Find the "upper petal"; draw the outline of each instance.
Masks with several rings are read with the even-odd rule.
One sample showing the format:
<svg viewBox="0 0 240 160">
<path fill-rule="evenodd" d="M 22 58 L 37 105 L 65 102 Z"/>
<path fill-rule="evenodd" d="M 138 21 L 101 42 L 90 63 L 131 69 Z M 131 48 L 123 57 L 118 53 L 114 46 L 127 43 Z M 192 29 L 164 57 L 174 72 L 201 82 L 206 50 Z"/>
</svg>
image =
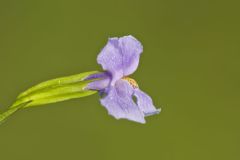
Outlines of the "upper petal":
<svg viewBox="0 0 240 160">
<path fill-rule="evenodd" d="M 160 108 L 158 109 L 157 110 L 153 104 L 151 97 L 149 96 L 138 88 L 137 87 L 134 91 L 134 96 L 136 96 L 137 100 L 138 107 L 139 107 L 142 112 L 143 112 L 145 116 L 149 116 L 154 114 L 158 114 L 161 110 Z"/>
<path fill-rule="evenodd" d="M 103 69 L 106 70 L 112 74 L 112 80 L 111 85 L 115 84 L 115 82 L 123 77 L 131 74 L 137 69 L 139 62 L 140 54 L 142 53 L 143 49 L 143 48 L 140 42 L 132 36 L 128 35 L 130 36 L 126 36 L 119 38 L 110 38 L 105 46 L 100 53 L 97 58 L 97 62 L 102 65 Z"/>
<path fill-rule="evenodd" d="M 111 85 L 107 93 L 107 96 L 103 98 L 100 100 L 102 105 L 107 109 L 109 114 L 113 116 L 117 119 L 121 119 L 122 118 L 141 123 L 145 123 L 144 114 L 134 102 L 132 99 L 133 91 L 133 89 L 131 85 L 127 82 L 123 80 L 118 80 L 113 88 Z"/>
</svg>

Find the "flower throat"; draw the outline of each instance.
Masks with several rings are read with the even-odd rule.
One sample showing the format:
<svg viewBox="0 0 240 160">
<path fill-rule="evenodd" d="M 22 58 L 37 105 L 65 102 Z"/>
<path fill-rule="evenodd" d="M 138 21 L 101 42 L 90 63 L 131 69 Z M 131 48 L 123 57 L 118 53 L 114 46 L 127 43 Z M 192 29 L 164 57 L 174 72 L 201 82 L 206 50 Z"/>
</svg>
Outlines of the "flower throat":
<svg viewBox="0 0 240 160">
<path fill-rule="evenodd" d="M 138 84 L 137 83 L 134 79 L 127 77 L 123 77 L 122 79 L 127 81 L 133 88 L 139 88 Z"/>
</svg>

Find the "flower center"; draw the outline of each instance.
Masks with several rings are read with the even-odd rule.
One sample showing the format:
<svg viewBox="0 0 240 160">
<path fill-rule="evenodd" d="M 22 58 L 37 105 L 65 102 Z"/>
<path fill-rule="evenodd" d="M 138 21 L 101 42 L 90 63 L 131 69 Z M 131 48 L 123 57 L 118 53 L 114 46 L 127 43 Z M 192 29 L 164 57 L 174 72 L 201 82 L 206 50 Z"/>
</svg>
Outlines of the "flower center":
<svg viewBox="0 0 240 160">
<path fill-rule="evenodd" d="M 130 85 L 135 89 L 135 88 L 139 88 L 138 84 L 137 83 L 134 79 L 127 77 L 123 77 L 122 79 L 127 81 L 127 83 L 128 81 Z"/>
</svg>

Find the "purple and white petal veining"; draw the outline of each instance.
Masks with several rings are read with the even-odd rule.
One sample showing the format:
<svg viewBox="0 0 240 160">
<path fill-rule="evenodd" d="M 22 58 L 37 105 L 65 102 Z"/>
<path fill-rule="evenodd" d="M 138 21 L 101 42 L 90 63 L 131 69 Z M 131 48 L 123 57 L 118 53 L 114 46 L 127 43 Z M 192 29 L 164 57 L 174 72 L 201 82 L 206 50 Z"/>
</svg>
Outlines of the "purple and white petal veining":
<svg viewBox="0 0 240 160">
<path fill-rule="evenodd" d="M 137 99 L 137 104 L 140 109 L 144 114 L 146 116 L 155 115 L 153 114 L 157 114 L 162 110 L 160 109 L 156 109 L 154 105 L 153 104 L 151 97 L 149 96 L 138 88 L 137 87 L 134 91 L 134 95 Z"/>
<path fill-rule="evenodd" d="M 140 55 L 142 52 L 143 48 L 140 42 L 132 36 L 123 36 L 125 37 L 117 38 L 110 38 L 105 46 L 100 53 L 97 58 L 97 62 L 102 65 L 103 69 L 111 73 L 112 77 L 111 85 L 114 85 L 116 81 L 120 79 L 124 76 L 130 75 L 131 74 L 137 69 L 139 61 Z"/>
<path fill-rule="evenodd" d="M 126 119 L 137 122 L 141 123 L 145 123 L 144 115 L 143 113 L 135 103 L 132 98 L 132 93 L 133 95 L 134 90 L 131 85 L 127 82 L 123 80 L 118 80 L 113 88 L 113 86 L 110 86 L 110 88 L 106 96 L 100 100 L 101 104 L 108 110 L 108 113 L 117 119 Z"/>
</svg>

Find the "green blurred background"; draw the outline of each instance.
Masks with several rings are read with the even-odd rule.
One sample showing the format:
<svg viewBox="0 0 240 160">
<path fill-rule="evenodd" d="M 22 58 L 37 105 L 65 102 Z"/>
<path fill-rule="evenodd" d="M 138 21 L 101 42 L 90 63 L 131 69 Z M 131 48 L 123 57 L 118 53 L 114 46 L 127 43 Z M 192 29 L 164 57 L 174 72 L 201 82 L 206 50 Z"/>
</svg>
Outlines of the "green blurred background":
<svg viewBox="0 0 240 160">
<path fill-rule="evenodd" d="M 2 111 L 8 107 L 20 92 L 35 84 L 44 80 L 102 68 L 96 63 L 96 56 L 106 43 L 108 37 L 128 35 L 133 35 L 143 43 L 144 49 L 139 68 L 132 77 L 137 80 L 141 88 L 152 96 L 155 105 L 162 108 L 161 114 L 147 118 L 147 124 L 143 125 L 124 120 L 116 120 L 108 115 L 106 110 L 100 105 L 98 95 L 70 101 L 22 110 L 15 114 L 0 126 L 0 160 L 36 160 L 95 159 L 110 160 L 135 159 L 139 160 L 150 159 L 173 160 L 240 160 L 240 154 L 240 99 L 240 65 L 240 20 L 239 3 L 235 1 L 202 0 L 198 1 L 185 0 L 181 1 L 177 0 L 124 0 L 120 1 L 106 0 L 97 1 L 49 0 L 36 1 L 32 0 L 0 0 L 0 89 L 0 107 Z"/>
</svg>

